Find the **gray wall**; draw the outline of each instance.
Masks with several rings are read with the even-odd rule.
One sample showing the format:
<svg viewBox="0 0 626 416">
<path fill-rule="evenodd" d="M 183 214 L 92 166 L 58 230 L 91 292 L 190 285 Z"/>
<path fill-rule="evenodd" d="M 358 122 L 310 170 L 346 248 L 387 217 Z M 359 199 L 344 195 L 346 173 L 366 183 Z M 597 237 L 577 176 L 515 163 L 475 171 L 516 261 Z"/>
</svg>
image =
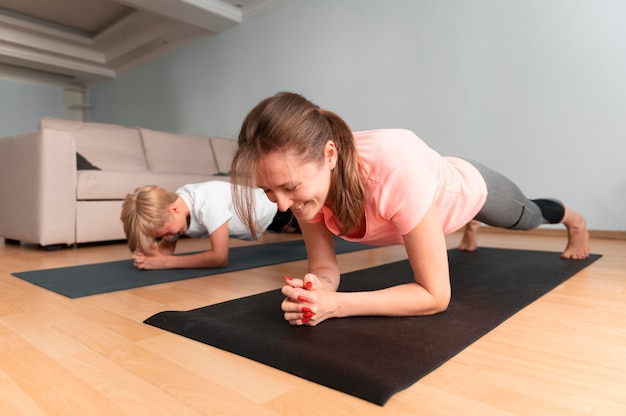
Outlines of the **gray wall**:
<svg viewBox="0 0 626 416">
<path fill-rule="evenodd" d="M 586 215 L 591 229 L 626 230 L 626 116 L 626 2 L 619 0 L 287 0 L 280 5 L 218 35 L 211 36 L 144 67 L 91 89 L 91 120 L 141 126 L 173 132 L 235 137 L 243 117 L 257 101 L 280 90 L 299 91 L 320 105 L 341 114 L 355 130 L 392 127 L 410 128 L 441 153 L 476 158 L 513 178 L 530 197 L 554 196 Z"/>
<path fill-rule="evenodd" d="M 64 96 L 63 89 L 59 87 L 53 87 L 4 79 L 0 79 L 0 137 L 18 135 L 35 131 L 41 118 L 46 117 L 63 117 L 64 111 Z"/>
</svg>

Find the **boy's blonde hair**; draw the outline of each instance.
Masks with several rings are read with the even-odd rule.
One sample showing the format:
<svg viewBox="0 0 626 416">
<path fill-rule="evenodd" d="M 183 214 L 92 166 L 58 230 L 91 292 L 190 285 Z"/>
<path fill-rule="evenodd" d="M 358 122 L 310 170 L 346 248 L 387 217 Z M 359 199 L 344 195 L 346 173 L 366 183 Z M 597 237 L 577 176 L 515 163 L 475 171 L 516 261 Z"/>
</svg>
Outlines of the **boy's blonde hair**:
<svg viewBox="0 0 626 416">
<path fill-rule="evenodd" d="M 175 193 L 157 185 L 149 185 L 136 189 L 132 194 L 128 194 L 123 201 L 121 215 L 120 219 L 123 223 L 124 230 L 129 246 L 131 252 L 138 250 L 144 253 L 149 253 L 152 246 L 156 241 L 154 236 L 156 232 L 164 227 L 166 223 L 172 219 L 169 210 L 170 205 L 176 201 L 179 196 Z"/>
</svg>

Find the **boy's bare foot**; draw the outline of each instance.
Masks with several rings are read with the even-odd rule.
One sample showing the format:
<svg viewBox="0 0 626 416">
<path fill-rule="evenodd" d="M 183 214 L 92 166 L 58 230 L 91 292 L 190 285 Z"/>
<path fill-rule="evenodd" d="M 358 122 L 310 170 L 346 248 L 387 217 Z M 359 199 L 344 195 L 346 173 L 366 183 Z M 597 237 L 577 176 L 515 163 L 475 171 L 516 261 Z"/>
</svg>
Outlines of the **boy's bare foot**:
<svg viewBox="0 0 626 416">
<path fill-rule="evenodd" d="M 582 260 L 589 257 L 589 235 L 586 226 L 586 221 L 583 216 L 565 207 L 565 213 L 562 222 L 567 229 L 568 237 L 568 242 L 564 252 L 562 253 L 561 257 L 565 259 Z"/>
<path fill-rule="evenodd" d="M 464 251 L 472 252 L 476 250 L 478 246 L 477 239 L 477 234 L 480 224 L 478 221 L 472 220 L 465 226 L 462 238 L 460 242 L 457 247 L 459 250 Z"/>
</svg>

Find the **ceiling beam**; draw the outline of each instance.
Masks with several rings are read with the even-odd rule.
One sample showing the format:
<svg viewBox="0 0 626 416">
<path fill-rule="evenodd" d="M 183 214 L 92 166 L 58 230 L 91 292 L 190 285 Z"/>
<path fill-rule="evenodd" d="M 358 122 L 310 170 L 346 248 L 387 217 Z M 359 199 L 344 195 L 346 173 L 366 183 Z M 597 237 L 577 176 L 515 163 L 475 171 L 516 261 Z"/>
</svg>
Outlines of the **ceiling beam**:
<svg viewBox="0 0 626 416">
<path fill-rule="evenodd" d="M 281 0 L 237 0 L 242 6 L 235 6 L 236 2 L 232 0 L 110 0 L 130 7 L 133 11 L 95 35 L 76 32 L 29 19 L 22 19 L 15 15 L 0 13 L 0 76 L 31 78 L 44 82 L 50 80 L 55 83 L 61 83 L 90 85 L 116 76 L 194 41 L 237 25 L 246 19 L 278 4 Z"/>
<path fill-rule="evenodd" d="M 23 30 L 19 28 L 8 26 L 2 26 L 2 32 L 1 41 L 15 47 L 28 49 L 43 52 L 49 54 L 55 54 L 81 60 L 102 64 L 106 63 L 104 53 L 93 49 L 90 45 L 69 41 L 51 36 L 49 32 L 39 32 Z"/>
<path fill-rule="evenodd" d="M 240 9 L 224 2 L 219 0 L 114 0 L 117 2 L 137 9 L 154 13 L 168 18 L 177 20 L 216 33 L 223 31 L 242 22 L 242 14 Z"/>
<path fill-rule="evenodd" d="M 61 73 L 79 77 L 85 77 L 91 79 L 102 79 L 113 78 L 117 75 L 114 70 L 108 68 L 101 64 L 87 62 L 39 51 L 35 51 L 27 49 L 6 45 L 0 44 L 0 61 L 3 63 L 37 69 L 53 73 Z"/>
</svg>

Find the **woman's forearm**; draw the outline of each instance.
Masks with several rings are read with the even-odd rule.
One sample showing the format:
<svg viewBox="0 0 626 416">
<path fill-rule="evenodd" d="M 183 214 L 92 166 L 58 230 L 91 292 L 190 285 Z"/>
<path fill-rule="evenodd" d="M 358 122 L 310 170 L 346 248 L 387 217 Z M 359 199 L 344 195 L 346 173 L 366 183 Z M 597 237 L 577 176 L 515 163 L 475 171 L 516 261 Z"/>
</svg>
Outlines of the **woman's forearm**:
<svg viewBox="0 0 626 416">
<path fill-rule="evenodd" d="M 318 270 L 308 272 L 314 274 L 323 285 L 325 290 L 336 291 L 338 288 L 340 280 L 340 275 L 338 270 L 326 269 L 316 269 Z M 307 280 L 305 275 L 305 281 Z"/>
<path fill-rule="evenodd" d="M 450 291 L 436 295 L 431 294 L 423 287 L 415 282 L 375 291 L 363 292 L 337 292 L 337 309 L 334 313 L 335 317 L 362 316 L 416 316 L 436 314 L 447 309 L 450 299 Z"/>
</svg>

